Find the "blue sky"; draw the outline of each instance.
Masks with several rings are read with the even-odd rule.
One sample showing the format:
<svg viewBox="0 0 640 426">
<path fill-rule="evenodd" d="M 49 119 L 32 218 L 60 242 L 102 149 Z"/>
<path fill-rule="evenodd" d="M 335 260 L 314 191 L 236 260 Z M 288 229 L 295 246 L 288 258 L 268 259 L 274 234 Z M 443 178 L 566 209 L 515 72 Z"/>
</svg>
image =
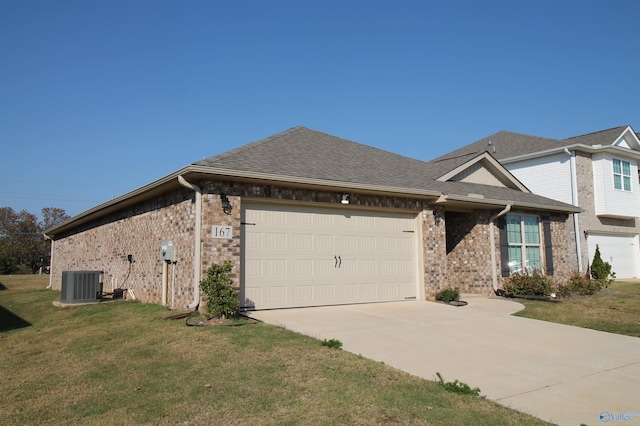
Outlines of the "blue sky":
<svg viewBox="0 0 640 426">
<path fill-rule="evenodd" d="M 193 0 L 0 0 L 0 206 L 39 213 L 43 207 L 59 207 L 74 215 L 151 182 L 196 161 L 299 125 L 425 161 L 504 129 L 539 136 L 563 138 L 628 124 L 640 132 L 639 37 L 637 30 L 640 2 L 633 0 L 368 1 Z"/>
</svg>

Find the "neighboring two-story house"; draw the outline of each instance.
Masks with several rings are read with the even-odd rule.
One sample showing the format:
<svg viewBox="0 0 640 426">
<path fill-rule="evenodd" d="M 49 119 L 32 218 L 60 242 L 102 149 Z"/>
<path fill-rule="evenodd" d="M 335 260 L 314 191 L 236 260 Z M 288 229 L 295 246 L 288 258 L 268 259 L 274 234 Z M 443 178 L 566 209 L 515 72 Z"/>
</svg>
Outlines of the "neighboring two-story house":
<svg viewBox="0 0 640 426">
<path fill-rule="evenodd" d="M 603 260 L 610 263 L 618 278 L 640 277 L 640 223 L 640 191 L 638 175 L 638 161 L 640 157 L 640 142 L 638 136 L 630 126 L 623 126 L 561 140 L 532 136 L 505 131 L 499 132 L 443 156 L 432 162 L 439 162 L 454 158 L 471 158 L 486 151 L 494 157 L 533 193 L 580 207 L 584 212 L 574 215 L 572 231 L 579 271 L 585 273 L 594 257 L 595 249 L 598 244 Z"/>
</svg>

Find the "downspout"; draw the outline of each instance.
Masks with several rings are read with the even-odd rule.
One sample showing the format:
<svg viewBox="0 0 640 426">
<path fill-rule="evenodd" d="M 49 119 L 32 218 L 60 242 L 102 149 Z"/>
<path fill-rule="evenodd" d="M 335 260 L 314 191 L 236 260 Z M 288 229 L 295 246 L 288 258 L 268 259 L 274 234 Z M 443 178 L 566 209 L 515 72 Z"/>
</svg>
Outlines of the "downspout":
<svg viewBox="0 0 640 426">
<path fill-rule="evenodd" d="M 50 256 L 49 267 L 50 265 L 49 274 L 50 278 L 49 280 L 49 284 L 46 288 L 46 289 L 50 289 L 52 288 L 53 280 L 52 267 L 53 263 L 54 251 L 54 240 L 45 234 L 45 239 L 49 239 L 51 241 Z"/>
<path fill-rule="evenodd" d="M 495 235 L 494 227 L 493 222 L 498 218 L 508 213 L 511 209 L 512 205 L 506 205 L 504 209 L 489 219 L 490 231 L 491 262 L 492 278 L 492 283 L 494 292 L 498 289 L 497 284 L 497 277 L 496 258 Z"/>
<path fill-rule="evenodd" d="M 194 271 L 194 301 L 186 307 L 189 309 L 194 309 L 198 307 L 200 300 L 199 284 L 201 279 L 201 234 L 202 212 L 201 200 L 202 198 L 202 192 L 199 187 L 186 181 L 180 174 L 178 178 L 179 183 L 183 186 L 194 191 L 196 195 L 196 201 L 195 199 L 196 209 L 194 234 L 194 241 L 195 249 L 193 265 Z"/>
<path fill-rule="evenodd" d="M 575 151 L 571 152 L 565 147 L 564 152 L 570 156 L 571 189 L 572 197 L 572 204 L 578 208 L 578 197 L 577 180 L 575 156 Z M 580 234 L 579 225 L 578 214 L 573 212 L 573 218 L 575 234 L 575 238 L 576 250 L 578 266 L 578 272 L 581 274 L 583 270 L 581 250 Z"/>
</svg>

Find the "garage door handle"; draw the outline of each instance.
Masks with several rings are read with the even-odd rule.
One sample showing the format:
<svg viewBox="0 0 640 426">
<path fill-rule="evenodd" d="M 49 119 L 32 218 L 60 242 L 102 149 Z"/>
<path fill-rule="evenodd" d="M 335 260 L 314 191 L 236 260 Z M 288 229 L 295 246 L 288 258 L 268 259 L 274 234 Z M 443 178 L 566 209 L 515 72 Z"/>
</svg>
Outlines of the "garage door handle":
<svg viewBox="0 0 640 426">
<path fill-rule="evenodd" d="M 337 256 L 334 256 L 335 261 L 334 268 L 336 268 L 338 263 L 338 261 Z"/>
<path fill-rule="evenodd" d="M 341 265 L 341 258 L 342 257 L 338 256 L 339 264 L 338 266 L 340 269 Z"/>
</svg>

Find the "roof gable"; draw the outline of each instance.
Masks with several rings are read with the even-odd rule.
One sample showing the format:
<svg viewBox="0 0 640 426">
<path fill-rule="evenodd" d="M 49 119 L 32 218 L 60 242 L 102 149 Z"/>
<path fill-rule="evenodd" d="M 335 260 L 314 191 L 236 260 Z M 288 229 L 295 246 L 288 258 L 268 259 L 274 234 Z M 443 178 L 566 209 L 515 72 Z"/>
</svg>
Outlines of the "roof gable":
<svg viewBox="0 0 640 426">
<path fill-rule="evenodd" d="M 469 160 L 464 162 L 436 179 L 440 181 L 463 182 L 494 186 L 511 188 L 525 192 L 531 192 L 520 182 L 493 157 L 488 152 L 484 152 Z"/>
</svg>

